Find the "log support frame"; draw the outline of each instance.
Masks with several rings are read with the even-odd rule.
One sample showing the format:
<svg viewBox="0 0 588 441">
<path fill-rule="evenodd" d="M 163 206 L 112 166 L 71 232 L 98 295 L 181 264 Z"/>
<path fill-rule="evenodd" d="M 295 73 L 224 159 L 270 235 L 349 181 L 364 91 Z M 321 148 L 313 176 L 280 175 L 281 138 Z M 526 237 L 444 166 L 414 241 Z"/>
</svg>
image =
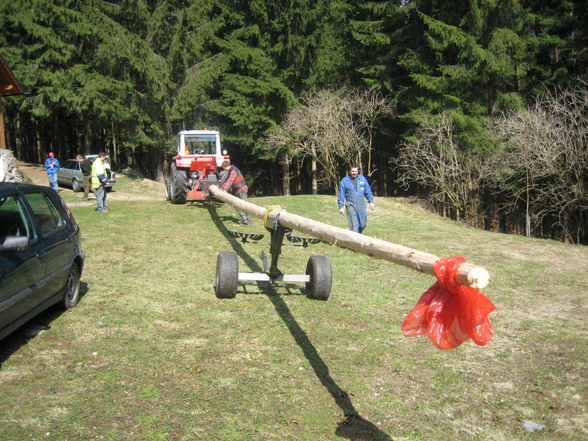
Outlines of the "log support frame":
<svg viewBox="0 0 588 441">
<path fill-rule="evenodd" d="M 270 252 L 271 258 L 271 262 L 268 274 L 272 280 L 276 279 L 282 276 L 283 272 L 279 270 L 278 265 L 279 255 L 280 257 L 284 237 L 286 233 L 290 230 L 278 224 L 274 224 L 274 228 L 271 229 L 269 228 L 271 239 Z"/>
</svg>

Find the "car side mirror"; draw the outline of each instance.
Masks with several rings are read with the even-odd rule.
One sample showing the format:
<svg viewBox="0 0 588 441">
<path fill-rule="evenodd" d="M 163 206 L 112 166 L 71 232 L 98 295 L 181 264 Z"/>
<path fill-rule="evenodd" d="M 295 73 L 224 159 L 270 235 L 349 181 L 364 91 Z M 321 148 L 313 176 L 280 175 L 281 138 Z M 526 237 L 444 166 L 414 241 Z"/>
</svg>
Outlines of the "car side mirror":
<svg viewBox="0 0 588 441">
<path fill-rule="evenodd" d="M 29 244 L 29 238 L 26 236 L 12 236 L 8 235 L 10 236 L 6 236 L 3 242 L 0 246 L 0 250 L 11 250 L 26 249 Z"/>
</svg>

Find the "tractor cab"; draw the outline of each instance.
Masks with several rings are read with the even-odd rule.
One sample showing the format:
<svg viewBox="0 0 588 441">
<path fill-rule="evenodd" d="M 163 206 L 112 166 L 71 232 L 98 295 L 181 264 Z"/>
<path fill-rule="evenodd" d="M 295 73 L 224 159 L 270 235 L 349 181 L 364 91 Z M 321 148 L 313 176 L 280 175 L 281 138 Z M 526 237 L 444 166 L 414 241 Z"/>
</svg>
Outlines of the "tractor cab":
<svg viewBox="0 0 588 441">
<path fill-rule="evenodd" d="M 230 159 L 226 151 L 222 151 L 219 131 L 205 130 L 187 130 L 179 132 L 177 136 L 177 153 L 172 159 L 166 186 L 167 199 L 174 203 L 183 203 L 187 201 L 196 201 L 208 199 L 208 185 L 218 184 L 218 170 L 224 161 Z"/>
<path fill-rule="evenodd" d="M 179 132 L 177 139 L 177 153 L 179 157 L 190 156 L 215 156 L 217 160 L 217 167 L 222 163 L 223 153 L 221 149 L 220 136 L 219 131 L 203 130 L 188 130 Z"/>
</svg>

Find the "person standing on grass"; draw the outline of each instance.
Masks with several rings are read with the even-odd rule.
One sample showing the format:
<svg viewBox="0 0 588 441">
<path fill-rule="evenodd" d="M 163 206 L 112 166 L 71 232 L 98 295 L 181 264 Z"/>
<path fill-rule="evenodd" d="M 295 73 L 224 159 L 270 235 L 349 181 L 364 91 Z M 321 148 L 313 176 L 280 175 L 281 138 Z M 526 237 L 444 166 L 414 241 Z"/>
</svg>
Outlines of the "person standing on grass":
<svg viewBox="0 0 588 441">
<path fill-rule="evenodd" d="M 48 158 L 44 161 L 44 166 L 46 169 L 48 177 L 49 185 L 51 187 L 56 191 L 58 191 L 57 172 L 60 168 L 60 164 L 57 158 L 55 157 L 53 152 L 48 152 Z"/>
<path fill-rule="evenodd" d="M 106 195 L 106 186 L 108 182 L 107 168 L 105 164 L 106 155 L 104 152 L 100 152 L 92 165 L 91 174 L 91 183 L 96 195 L 97 208 L 96 210 L 101 213 L 107 213 L 109 210 L 105 207 Z"/>
<path fill-rule="evenodd" d="M 247 201 L 247 197 L 248 187 L 242 174 L 239 169 L 228 161 L 224 161 L 221 166 L 223 172 L 221 175 L 220 186 L 221 190 L 227 191 L 231 190 L 236 196 L 245 201 Z M 251 217 L 247 213 L 237 210 L 237 212 L 241 218 L 240 225 L 249 225 L 251 222 Z"/>
<path fill-rule="evenodd" d="M 86 158 L 80 154 L 76 155 L 76 159 L 80 164 L 80 168 L 82 173 L 83 179 L 83 183 L 84 195 L 81 199 L 87 201 L 88 199 L 90 188 L 90 179 L 92 172 L 92 165 L 90 161 Z"/>
<path fill-rule="evenodd" d="M 338 199 L 338 205 L 340 214 L 347 212 L 348 223 L 351 231 L 362 233 L 366 226 L 367 222 L 367 215 L 365 199 L 367 199 L 371 211 L 375 211 L 374 198 L 369 184 L 364 176 L 359 173 L 359 168 L 356 164 L 349 167 L 349 174 L 340 181 Z"/>
</svg>

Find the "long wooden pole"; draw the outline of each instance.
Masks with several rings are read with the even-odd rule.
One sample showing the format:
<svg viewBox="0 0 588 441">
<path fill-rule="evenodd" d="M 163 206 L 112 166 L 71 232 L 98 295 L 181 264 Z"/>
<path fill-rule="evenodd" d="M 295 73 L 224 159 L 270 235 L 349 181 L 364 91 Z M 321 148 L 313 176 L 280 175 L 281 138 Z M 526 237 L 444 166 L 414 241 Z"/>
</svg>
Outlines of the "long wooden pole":
<svg viewBox="0 0 588 441">
<path fill-rule="evenodd" d="M 263 220 L 266 216 L 272 223 L 276 221 L 283 226 L 309 235 L 333 244 L 339 247 L 351 249 L 369 256 L 386 260 L 408 267 L 420 272 L 434 276 L 433 264 L 440 258 L 437 256 L 358 233 L 293 214 L 281 209 L 268 210 L 229 194 L 212 184 L 209 189 L 212 196 L 233 206 L 237 209 Z M 461 285 L 482 289 L 488 285 L 490 278 L 488 271 L 484 268 L 467 263 L 462 263 L 457 272 L 457 282 Z"/>
</svg>

